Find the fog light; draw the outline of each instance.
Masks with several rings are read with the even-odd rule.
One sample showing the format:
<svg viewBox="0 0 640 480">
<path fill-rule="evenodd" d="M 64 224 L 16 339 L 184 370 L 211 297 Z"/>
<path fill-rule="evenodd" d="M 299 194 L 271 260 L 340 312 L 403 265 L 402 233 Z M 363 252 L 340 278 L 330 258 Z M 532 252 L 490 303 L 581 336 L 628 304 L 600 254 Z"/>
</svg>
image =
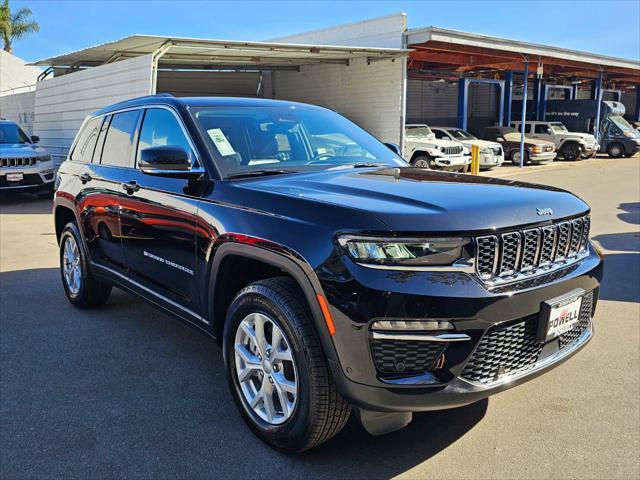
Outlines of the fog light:
<svg viewBox="0 0 640 480">
<path fill-rule="evenodd" d="M 371 328 L 372 330 L 385 331 L 424 331 L 447 330 L 453 330 L 454 327 L 450 321 L 434 320 L 381 320 L 373 322 Z"/>
</svg>

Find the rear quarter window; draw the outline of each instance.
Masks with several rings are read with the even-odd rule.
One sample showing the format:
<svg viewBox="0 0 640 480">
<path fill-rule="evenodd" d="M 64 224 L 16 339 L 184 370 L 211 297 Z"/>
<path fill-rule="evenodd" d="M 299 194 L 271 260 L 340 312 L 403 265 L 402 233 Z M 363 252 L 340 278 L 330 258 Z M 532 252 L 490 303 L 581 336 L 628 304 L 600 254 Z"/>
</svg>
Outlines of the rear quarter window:
<svg viewBox="0 0 640 480">
<path fill-rule="evenodd" d="M 89 164 L 92 160 L 97 140 L 103 120 L 103 116 L 89 120 L 79 134 L 78 140 L 70 156 L 70 160 Z"/>
</svg>

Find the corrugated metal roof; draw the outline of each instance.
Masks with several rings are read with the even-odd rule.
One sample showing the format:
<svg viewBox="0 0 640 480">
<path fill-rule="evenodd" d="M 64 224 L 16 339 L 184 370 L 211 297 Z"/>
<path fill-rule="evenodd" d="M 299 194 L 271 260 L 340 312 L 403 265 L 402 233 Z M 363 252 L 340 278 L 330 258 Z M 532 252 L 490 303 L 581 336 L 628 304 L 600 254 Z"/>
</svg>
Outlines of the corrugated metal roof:
<svg viewBox="0 0 640 480">
<path fill-rule="evenodd" d="M 428 27 L 426 28 L 410 29 L 405 32 L 408 49 L 413 45 L 423 44 L 431 41 L 504 51 L 532 56 L 554 57 L 560 59 L 606 66 L 634 69 L 640 69 L 640 61 L 631 60 L 552 46 L 532 43 L 479 34 L 446 29 L 437 27 Z"/>
<path fill-rule="evenodd" d="M 223 65 L 254 64 L 263 66 L 278 65 L 296 66 L 313 63 L 344 62 L 357 57 L 364 57 L 372 59 L 393 58 L 404 56 L 409 52 L 403 49 L 313 45 L 260 42 L 251 42 L 143 35 L 133 35 L 118 40 L 34 62 L 31 65 L 58 66 L 85 65 L 98 65 L 119 59 L 151 54 L 166 45 L 172 46 L 162 57 L 162 62 L 178 66 L 192 67 L 200 65 Z"/>
</svg>

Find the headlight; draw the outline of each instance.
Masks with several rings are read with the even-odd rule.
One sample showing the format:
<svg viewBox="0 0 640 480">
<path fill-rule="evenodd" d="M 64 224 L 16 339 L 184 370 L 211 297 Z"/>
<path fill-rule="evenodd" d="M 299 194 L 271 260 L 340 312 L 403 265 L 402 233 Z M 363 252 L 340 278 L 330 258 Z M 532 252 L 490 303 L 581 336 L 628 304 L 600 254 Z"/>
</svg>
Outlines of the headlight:
<svg viewBox="0 0 640 480">
<path fill-rule="evenodd" d="M 623 135 L 630 138 L 635 138 L 636 136 L 635 132 L 625 131 L 624 130 Z"/>
<path fill-rule="evenodd" d="M 408 267 L 435 266 L 441 266 L 452 265 L 462 258 L 467 256 L 465 246 L 470 245 L 470 238 L 457 238 L 403 239 L 368 237 L 357 237 L 346 235 L 338 238 L 339 243 L 353 260 L 358 263 L 373 265 Z"/>
<path fill-rule="evenodd" d="M 490 149 L 487 147 L 481 147 L 479 151 L 479 152 L 483 154 L 487 154 L 490 153 Z"/>
<path fill-rule="evenodd" d="M 39 161 L 42 162 L 50 161 L 51 160 L 51 156 L 50 154 L 46 154 L 39 157 L 38 158 Z"/>
<path fill-rule="evenodd" d="M 541 146 L 533 146 L 532 151 L 535 154 L 543 153 L 543 147 Z"/>
</svg>

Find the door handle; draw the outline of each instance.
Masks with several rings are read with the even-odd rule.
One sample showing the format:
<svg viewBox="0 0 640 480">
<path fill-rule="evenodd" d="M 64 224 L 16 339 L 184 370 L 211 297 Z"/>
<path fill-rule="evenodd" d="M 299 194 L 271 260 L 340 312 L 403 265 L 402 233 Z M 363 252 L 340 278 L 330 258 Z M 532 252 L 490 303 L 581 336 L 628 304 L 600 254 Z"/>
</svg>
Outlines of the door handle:
<svg viewBox="0 0 640 480">
<path fill-rule="evenodd" d="M 92 176 L 88 173 L 83 173 L 79 178 L 82 183 L 85 184 L 92 180 Z"/>
<path fill-rule="evenodd" d="M 134 193 L 140 190 L 140 186 L 135 180 L 130 181 L 130 182 L 121 184 L 123 190 L 125 190 L 128 195 L 132 195 Z"/>
</svg>

